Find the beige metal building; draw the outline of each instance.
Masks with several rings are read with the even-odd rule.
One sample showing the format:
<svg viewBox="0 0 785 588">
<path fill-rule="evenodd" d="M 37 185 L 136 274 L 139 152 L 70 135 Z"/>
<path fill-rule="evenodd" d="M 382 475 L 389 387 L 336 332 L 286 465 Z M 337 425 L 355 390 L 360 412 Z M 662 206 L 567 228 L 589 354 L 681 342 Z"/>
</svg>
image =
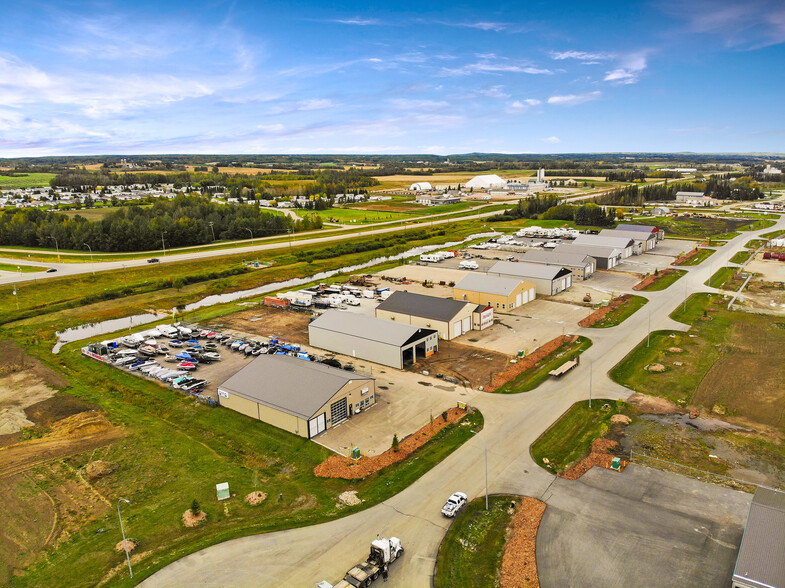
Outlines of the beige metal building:
<svg viewBox="0 0 785 588">
<path fill-rule="evenodd" d="M 402 291 L 394 292 L 376 308 L 376 318 L 438 330 L 440 339 L 451 340 L 472 330 L 472 317 L 477 304 Z"/>
<path fill-rule="evenodd" d="M 375 404 L 376 400 L 375 379 L 290 356 L 262 355 L 240 370 L 218 387 L 219 400 L 221 405 L 305 438 L 311 438 Z"/>
<path fill-rule="evenodd" d="M 536 285 L 518 278 L 502 276 L 475 274 L 468 274 L 454 287 L 453 296 L 456 300 L 468 301 L 478 305 L 486 305 L 499 310 L 511 310 L 534 300 L 536 295 Z"/>
</svg>

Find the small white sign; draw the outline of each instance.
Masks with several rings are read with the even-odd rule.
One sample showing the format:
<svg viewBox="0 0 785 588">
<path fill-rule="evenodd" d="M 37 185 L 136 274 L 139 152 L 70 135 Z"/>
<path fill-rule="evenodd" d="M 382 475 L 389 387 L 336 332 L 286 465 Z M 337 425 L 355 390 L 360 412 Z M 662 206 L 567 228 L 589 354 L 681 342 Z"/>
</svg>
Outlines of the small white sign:
<svg viewBox="0 0 785 588">
<path fill-rule="evenodd" d="M 228 399 L 229 397 L 229 393 L 222 390 L 218 390 L 218 396 L 221 397 Z"/>
</svg>

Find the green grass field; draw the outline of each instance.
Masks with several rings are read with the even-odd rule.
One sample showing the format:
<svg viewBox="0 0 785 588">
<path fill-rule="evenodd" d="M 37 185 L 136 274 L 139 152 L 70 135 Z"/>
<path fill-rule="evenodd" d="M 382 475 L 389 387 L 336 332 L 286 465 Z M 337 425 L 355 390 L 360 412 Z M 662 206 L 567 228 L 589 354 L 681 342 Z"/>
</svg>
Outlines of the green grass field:
<svg viewBox="0 0 785 588">
<path fill-rule="evenodd" d="M 785 231 L 780 230 L 776 230 L 768 233 L 761 234 L 759 238 L 766 239 L 770 239 L 780 237 L 785 234 Z"/>
<path fill-rule="evenodd" d="M 632 223 L 634 224 L 654 225 L 665 230 L 667 236 L 695 239 L 704 239 L 708 238 L 727 239 L 728 235 L 747 225 L 751 225 L 753 221 L 746 219 L 739 219 L 730 217 L 712 218 L 704 218 L 692 217 L 654 217 Z"/>
<path fill-rule="evenodd" d="M 635 409 L 622 401 L 609 401 L 600 399 L 593 401 L 590 409 L 588 401 L 577 402 L 531 445 L 530 451 L 535 462 L 552 473 L 564 471 L 588 455 L 593 441 L 610 431 L 610 420 L 613 415 L 621 413 L 631 417 L 635 415 Z M 605 404 L 611 408 L 607 410 L 602 409 Z M 545 463 L 542 459 L 547 459 L 549 463 Z"/>
<path fill-rule="evenodd" d="M 667 288 L 688 272 L 681 270 L 676 270 L 660 277 L 652 283 L 643 289 L 643 291 L 660 291 Z"/>
<path fill-rule="evenodd" d="M 723 267 L 713 274 L 710 279 L 704 283 L 708 286 L 723 289 L 728 282 L 732 280 L 735 275 L 740 269 L 736 267 Z"/>
<path fill-rule="evenodd" d="M 677 265 L 684 266 L 691 266 L 698 265 L 712 255 L 715 251 L 714 249 L 700 248 L 697 254 L 691 257 L 684 262 Z"/>
<path fill-rule="evenodd" d="M 549 372 L 559 367 L 582 353 L 592 345 L 591 340 L 581 336 L 574 342 L 562 345 L 533 368 L 526 371 L 510 382 L 502 386 L 493 392 L 501 394 L 515 394 L 529 391 L 534 389 L 550 377 Z"/>
<path fill-rule="evenodd" d="M 589 328 L 606 328 L 616 326 L 620 324 L 630 316 L 646 304 L 648 300 L 641 296 L 634 295 L 619 307 L 611 311 L 602 319 Z"/>
<path fill-rule="evenodd" d="M 56 174 L 48 173 L 30 173 L 25 175 L 13 176 L 7 176 L 0 174 L 0 190 L 5 189 L 33 188 L 38 187 L 49 187 L 50 180 L 54 178 Z"/>
<path fill-rule="evenodd" d="M 5 263 L 0 263 L 0 271 L 16 272 L 20 271 L 23 273 L 32 273 L 44 271 L 47 269 L 45 268 L 32 266 L 11 264 Z"/>
<path fill-rule="evenodd" d="M 368 224 L 406 219 L 410 216 L 399 212 L 373 211 L 351 208 L 333 208 L 328 210 L 318 211 L 313 211 L 301 209 L 295 209 L 296 214 L 301 217 L 306 215 L 315 213 L 322 217 L 323 221 L 329 223 L 352 224 Z"/>
<path fill-rule="evenodd" d="M 506 534 L 514 519 L 515 511 L 509 513 L 510 502 L 521 503 L 516 497 L 494 495 L 489 498 L 489 510 L 485 511 L 485 497 L 478 498 L 467 505 L 452 523 L 439 549 L 433 584 L 435 588 L 485 588 L 499 585 L 499 573 L 506 543 Z"/>
<path fill-rule="evenodd" d="M 729 261 L 733 263 L 743 264 L 749 259 L 752 254 L 752 251 L 739 251 L 732 256 Z"/>
</svg>

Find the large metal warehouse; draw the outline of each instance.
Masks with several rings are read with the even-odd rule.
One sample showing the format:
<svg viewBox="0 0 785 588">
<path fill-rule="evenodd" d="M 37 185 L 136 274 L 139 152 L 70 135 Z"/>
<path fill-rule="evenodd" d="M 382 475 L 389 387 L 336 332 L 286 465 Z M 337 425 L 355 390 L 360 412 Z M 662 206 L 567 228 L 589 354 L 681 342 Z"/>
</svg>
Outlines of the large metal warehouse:
<svg viewBox="0 0 785 588">
<path fill-rule="evenodd" d="M 478 305 L 484 305 L 503 310 L 511 310 L 534 300 L 536 295 L 536 288 L 533 283 L 513 277 L 476 274 L 468 274 L 456 284 L 453 291 L 454 299 L 469 301 Z"/>
<path fill-rule="evenodd" d="M 521 259 L 525 262 L 559 266 L 569 269 L 573 275 L 573 279 L 582 280 L 590 278 L 596 270 L 597 264 L 596 260 L 588 254 L 582 253 L 557 252 L 553 250 L 545 249 L 532 249 L 524 252 Z"/>
<path fill-rule="evenodd" d="M 633 255 L 640 255 L 642 252 L 642 247 L 640 243 L 636 243 L 632 238 L 626 237 L 610 237 L 598 235 L 586 234 L 580 234 L 573 242 L 574 245 L 581 245 L 598 246 L 613 247 L 622 251 L 622 258 L 625 259 Z"/>
<path fill-rule="evenodd" d="M 376 363 L 400 369 L 432 354 L 438 350 L 438 332 L 434 329 L 420 327 L 339 310 L 328 310 L 309 324 L 309 342 L 313 346 L 348 356 L 360 358 Z"/>
<path fill-rule="evenodd" d="M 597 269 L 611 269 L 621 262 L 622 258 L 622 251 L 614 247 L 586 245 L 576 245 L 569 243 L 562 243 L 552 250 L 554 253 L 561 254 L 563 253 L 587 255 L 591 257 L 595 260 Z"/>
<path fill-rule="evenodd" d="M 620 230 L 642 232 L 646 232 L 655 234 L 658 240 L 663 240 L 665 236 L 665 230 L 652 225 L 647 225 L 627 224 L 621 223 L 617 225 L 616 229 Z"/>
<path fill-rule="evenodd" d="M 598 235 L 602 237 L 618 237 L 632 239 L 636 244 L 640 246 L 642 252 L 646 252 L 655 248 L 658 240 L 656 233 L 650 232 L 634 231 L 630 231 L 622 229 L 602 229 Z"/>
<path fill-rule="evenodd" d="M 428 328 L 437 329 L 440 339 L 451 340 L 472 330 L 472 314 L 475 310 L 476 304 L 403 291 L 395 291 L 389 297 L 376 307 L 375 313 L 377 318 Z"/>
<path fill-rule="evenodd" d="M 569 269 L 559 266 L 551 266 L 534 263 L 499 261 L 488 270 L 488 274 L 513 277 L 535 284 L 537 295 L 553 296 L 569 288 L 572 284 L 572 274 Z"/>
<path fill-rule="evenodd" d="M 762 487 L 758 487 L 751 504 L 732 580 L 732 588 L 785 588 L 785 493 Z"/>
<path fill-rule="evenodd" d="M 357 412 L 372 406 L 376 401 L 375 379 L 369 377 L 289 356 L 262 355 L 240 370 L 218 387 L 220 405 L 309 439 L 347 419 Z"/>
</svg>

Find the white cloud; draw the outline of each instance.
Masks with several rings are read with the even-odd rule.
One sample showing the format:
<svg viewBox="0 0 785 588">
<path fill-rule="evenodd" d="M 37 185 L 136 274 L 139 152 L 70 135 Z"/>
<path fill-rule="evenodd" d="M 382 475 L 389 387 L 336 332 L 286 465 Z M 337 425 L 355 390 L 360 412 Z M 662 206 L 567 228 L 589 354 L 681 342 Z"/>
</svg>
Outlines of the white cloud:
<svg viewBox="0 0 785 588">
<path fill-rule="evenodd" d="M 449 103 L 445 101 L 440 101 L 424 99 L 395 98 L 388 100 L 392 107 L 399 110 L 437 110 L 449 107 Z"/>
<path fill-rule="evenodd" d="M 587 52 L 583 51 L 569 50 L 570 51 L 558 52 L 551 52 L 552 59 L 557 60 L 576 59 L 590 62 L 594 62 L 611 59 L 615 57 L 614 53 L 600 52 Z"/>
<path fill-rule="evenodd" d="M 522 114 L 529 111 L 533 107 L 541 104 L 543 102 L 541 100 L 529 98 L 529 99 L 520 100 L 516 100 L 509 104 L 505 110 L 511 114 Z"/>
<path fill-rule="evenodd" d="M 554 136 L 550 136 L 550 137 L 541 138 L 540 140 L 546 143 L 553 144 L 555 144 L 560 143 L 560 139 L 558 137 Z"/>
<path fill-rule="evenodd" d="M 621 67 L 612 70 L 607 72 L 604 81 L 613 82 L 619 84 L 631 84 L 635 83 L 639 80 L 640 74 L 647 66 L 646 52 L 639 52 L 625 56 L 621 61 Z"/>
<path fill-rule="evenodd" d="M 577 94 L 563 95 L 555 95 L 548 98 L 547 102 L 548 104 L 564 106 L 571 106 L 598 99 L 601 95 L 601 91 L 594 91 L 585 94 L 575 95 Z"/>
<path fill-rule="evenodd" d="M 371 18 L 354 17 L 347 19 L 336 19 L 332 21 L 341 24 L 361 26 L 379 25 L 380 23 L 379 19 Z"/>
<path fill-rule="evenodd" d="M 329 99 L 318 99 L 314 98 L 301 101 L 298 104 L 297 111 L 308 111 L 321 110 L 335 107 L 336 105 Z"/>
<path fill-rule="evenodd" d="M 275 134 L 283 132 L 285 128 L 283 124 L 277 123 L 278 124 L 264 125 L 257 125 L 257 128 L 262 131 L 268 133 Z"/>
<path fill-rule="evenodd" d="M 475 93 L 485 96 L 489 98 L 506 99 L 510 97 L 510 94 L 504 92 L 504 86 L 500 85 L 496 85 L 489 88 L 479 90 Z"/>
<path fill-rule="evenodd" d="M 539 68 L 527 63 L 515 62 L 505 59 L 497 58 L 492 53 L 481 57 L 480 61 L 462 66 L 457 68 L 442 68 L 442 75 L 455 76 L 460 76 L 471 75 L 476 73 L 487 74 L 520 73 L 535 75 L 548 75 L 554 73 L 546 68 Z"/>
</svg>

